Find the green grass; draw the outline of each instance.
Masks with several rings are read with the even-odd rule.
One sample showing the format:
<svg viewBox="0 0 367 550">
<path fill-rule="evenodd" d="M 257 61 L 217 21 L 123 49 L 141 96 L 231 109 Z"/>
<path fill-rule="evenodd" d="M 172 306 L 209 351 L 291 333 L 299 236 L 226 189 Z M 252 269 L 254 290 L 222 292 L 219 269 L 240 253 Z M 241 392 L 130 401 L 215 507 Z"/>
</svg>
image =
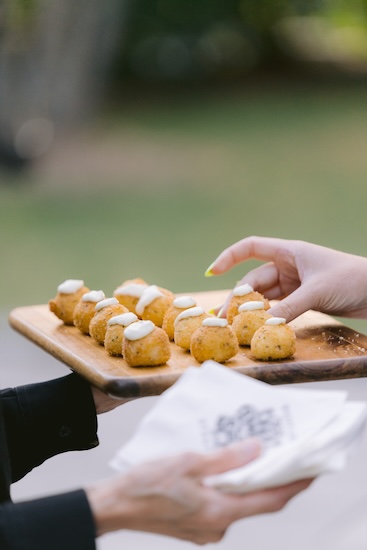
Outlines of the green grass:
<svg viewBox="0 0 367 550">
<path fill-rule="evenodd" d="M 363 87 L 323 87 L 251 91 L 208 98 L 202 95 L 157 103 L 125 103 L 124 107 L 105 113 L 96 123 L 93 130 L 95 139 L 115 141 L 132 136 L 138 152 L 140 139 L 145 143 L 158 143 L 163 155 L 167 146 L 167 161 L 174 163 L 184 149 L 189 151 L 187 167 L 173 168 L 161 185 L 153 184 L 146 173 L 139 182 L 126 180 L 104 181 L 104 185 L 76 180 L 63 183 L 62 170 L 58 177 L 58 186 L 36 181 L 5 182 L 0 188 L 0 242 L 2 259 L 0 273 L 0 305 L 3 309 L 28 304 L 45 302 L 54 295 L 57 284 L 66 278 L 83 278 L 90 288 L 103 288 L 108 295 L 126 278 L 139 277 L 177 291 L 208 290 L 232 286 L 253 263 L 236 267 L 232 272 L 220 278 L 206 279 L 202 276 L 206 268 L 223 248 L 246 235 L 255 234 L 303 239 L 361 254 L 367 254 L 366 230 L 367 183 L 367 96 Z"/>
</svg>

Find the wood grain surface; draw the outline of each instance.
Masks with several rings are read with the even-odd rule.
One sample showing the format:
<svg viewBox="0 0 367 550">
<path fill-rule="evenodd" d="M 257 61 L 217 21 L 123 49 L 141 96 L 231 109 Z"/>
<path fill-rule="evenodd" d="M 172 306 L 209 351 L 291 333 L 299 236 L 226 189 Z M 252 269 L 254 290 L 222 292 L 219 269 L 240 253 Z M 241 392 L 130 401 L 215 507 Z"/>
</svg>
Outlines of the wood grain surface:
<svg viewBox="0 0 367 550">
<path fill-rule="evenodd" d="M 48 305 L 35 305 L 16 308 L 10 313 L 9 320 L 11 326 L 16 330 L 89 381 L 109 394 L 118 397 L 138 397 L 158 395 L 173 384 L 187 367 L 200 365 L 191 355 L 172 343 L 172 357 L 165 366 L 131 368 L 123 358 L 110 356 L 102 346 L 97 344 L 92 338 L 81 333 L 76 327 L 66 326 L 49 310 Z M 271 384 L 283 384 L 362 377 L 367 376 L 367 337 L 340 323 L 329 316 L 310 310 L 291 323 L 297 334 L 296 353 L 291 360 L 264 362 L 253 360 L 249 348 L 242 348 L 236 356 L 224 365 L 229 368 Z M 190 293 L 204 309 L 208 310 L 223 302 L 229 291 L 211 291 L 213 292 Z"/>
</svg>

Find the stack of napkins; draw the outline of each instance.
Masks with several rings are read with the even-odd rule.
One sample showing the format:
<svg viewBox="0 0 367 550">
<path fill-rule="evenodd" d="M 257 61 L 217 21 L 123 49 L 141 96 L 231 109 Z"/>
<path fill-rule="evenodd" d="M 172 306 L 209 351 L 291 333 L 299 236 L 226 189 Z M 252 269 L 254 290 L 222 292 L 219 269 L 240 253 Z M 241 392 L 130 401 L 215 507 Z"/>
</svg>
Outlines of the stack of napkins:
<svg viewBox="0 0 367 550">
<path fill-rule="evenodd" d="M 110 465 L 118 471 L 123 471 L 137 464 L 186 451 L 207 453 L 250 437 L 256 437 L 262 442 L 261 456 L 247 465 L 206 479 L 206 483 L 226 491 L 242 493 L 283 484 L 299 479 L 314 477 L 322 473 L 338 471 L 343 468 L 350 453 L 355 448 L 363 433 L 367 417 L 367 408 L 364 402 L 347 402 L 347 392 L 341 391 L 299 389 L 295 387 L 271 386 L 211 361 L 207 361 L 199 368 L 189 367 L 175 384 L 163 393 L 141 422 L 132 438 L 119 450 Z"/>
</svg>

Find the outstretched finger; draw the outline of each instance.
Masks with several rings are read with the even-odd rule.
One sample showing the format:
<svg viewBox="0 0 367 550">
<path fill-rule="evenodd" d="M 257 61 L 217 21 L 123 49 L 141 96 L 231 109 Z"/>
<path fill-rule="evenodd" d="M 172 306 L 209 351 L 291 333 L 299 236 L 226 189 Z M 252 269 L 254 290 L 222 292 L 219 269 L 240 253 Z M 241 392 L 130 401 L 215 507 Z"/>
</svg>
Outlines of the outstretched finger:
<svg viewBox="0 0 367 550">
<path fill-rule="evenodd" d="M 266 261 L 273 261 L 276 257 L 284 243 L 282 239 L 252 236 L 241 240 L 224 250 L 209 267 L 205 273 L 206 276 L 219 275 L 229 270 L 240 263 L 253 258 Z"/>
<path fill-rule="evenodd" d="M 261 444 L 256 438 L 250 438 L 246 440 L 209 454 L 201 455 L 199 460 L 195 461 L 190 469 L 189 473 L 195 476 L 204 477 L 222 473 L 226 471 L 240 467 L 255 459 L 260 455 L 261 449 Z"/>
</svg>

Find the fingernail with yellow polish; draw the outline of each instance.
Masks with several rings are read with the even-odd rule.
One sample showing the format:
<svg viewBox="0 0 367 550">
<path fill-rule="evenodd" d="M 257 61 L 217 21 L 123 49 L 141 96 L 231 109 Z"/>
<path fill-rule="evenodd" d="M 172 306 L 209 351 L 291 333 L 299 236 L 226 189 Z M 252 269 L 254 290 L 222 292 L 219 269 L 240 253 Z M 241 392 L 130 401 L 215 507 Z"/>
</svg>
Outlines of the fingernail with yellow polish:
<svg viewBox="0 0 367 550">
<path fill-rule="evenodd" d="M 209 310 L 209 313 L 212 314 L 217 314 L 214 312 L 221 310 L 219 309 L 223 308 L 222 304 L 215 306 Z"/>
<path fill-rule="evenodd" d="M 204 274 L 205 277 L 209 277 L 214 276 L 214 274 L 212 270 L 213 266 L 214 268 L 214 263 L 212 263 L 207 269 Z"/>
</svg>

